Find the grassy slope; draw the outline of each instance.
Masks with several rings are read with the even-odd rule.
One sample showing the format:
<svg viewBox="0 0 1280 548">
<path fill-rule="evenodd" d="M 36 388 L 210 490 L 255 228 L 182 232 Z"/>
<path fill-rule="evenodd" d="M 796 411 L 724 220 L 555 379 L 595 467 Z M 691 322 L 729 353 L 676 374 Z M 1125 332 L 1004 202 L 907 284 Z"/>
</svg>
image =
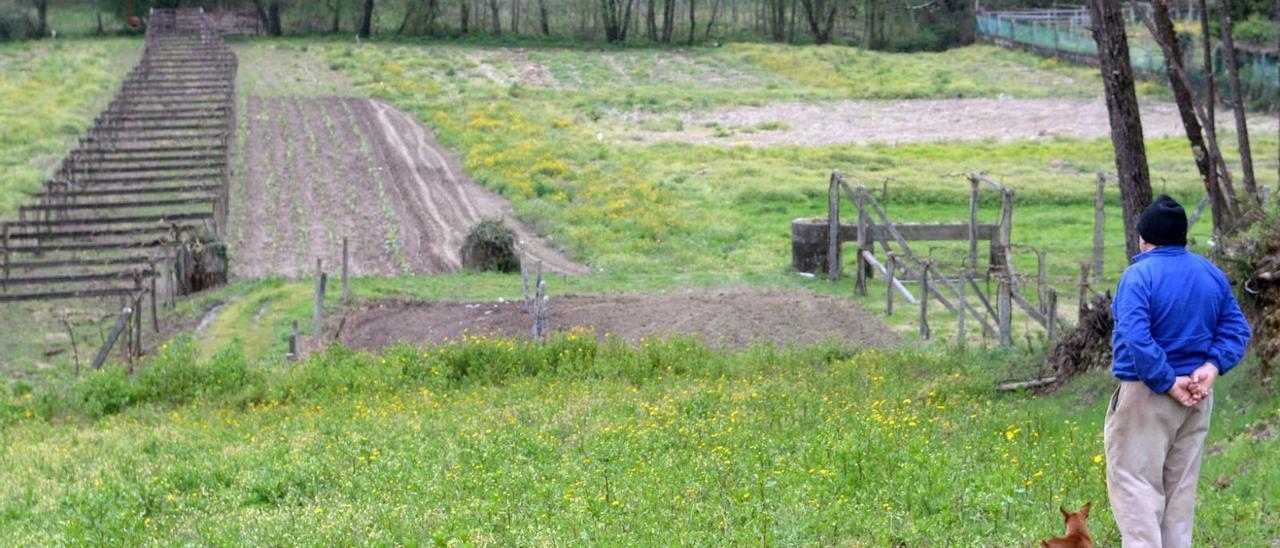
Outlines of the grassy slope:
<svg viewBox="0 0 1280 548">
<path fill-rule="evenodd" d="M 43 41 L 0 45 L 0 215 L 9 216 L 23 200 L 23 193 L 36 190 L 101 110 L 127 72 L 122 67 L 131 67 L 140 48 L 140 41 L 127 39 Z"/>
<path fill-rule="evenodd" d="M 593 542 L 655 545 L 674 537 L 693 544 L 799 543 L 873 545 L 936 542 L 1009 546 L 1058 533 L 1057 505 L 1096 501 L 1092 530 L 1101 543 L 1116 544 L 1102 480 L 1100 421 L 1111 382 L 1095 373 L 1052 399 L 1035 399 L 993 394 L 988 381 L 995 354 L 845 352 L 824 348 L 779 353 L 758 349 L 734 355 L 710 351 L 688 341 L 651 341 L 640 348 L 604 345 L 570 334 L 539 348 L 476 338 L 444 348 L 396 348 L 381 358 L 335 350 L 300 367 L 252 370 L 232 351 L 194 368 L 187 347 L 172 345 L 130 386 L 121 373 L 92 375 L 62 405 L 43 397 L 24 397 L 0 410 L 17 417 L 63 405 L 91 418 L 122 404 L 125 412 L 96 421 L 23 419 L 1 430 L 0 543 L 11 545 L 62 543 L 362 544 L 460 540 L 480 544 Z M 1276 418 L 1273 396 L 1263 396 L 1247 374 L 1223 377 L 1200 498 L 1198 543 L 1239 546 L 1265 544 L 1280 526 L 1276 507 L 1280 452 L 1245 433 L 1247 424 Z"/>
<path fill-rule="evenodd" d="M 0 464 L 13 472 L 0 479 L 0 543 L 166 539 L 326 543 L 435 539 L 569 541 L 617 539 L 656 544 L 676 532 L 697 543 L 754 542 L 762 539 L 820 543 L 915 544 L 929 540 L 1006 545 L 1056 533 L 1055 504 L 1105 500 L 1097 465 L 1102 400 L 1110 391 L 1105 375 L 1093 375 L 1053 399 L 1029 399 L 991 394 L 990 381 L 1006 373 L 1003 355 L 900 352 L 885 356 L 811 349 L 784 356 L 755 352 L 735 357 L 670 343 L 636 353 L 605 349 L 556 373 L 505 376 L 496 384 L 485 371 L 528 357 L 494 342 L 472 341 L 447 363 L 478 363 L 459 386 L 420 372 L 420 351 L 400 350 L 382 358 L 333 356 L 286 369 L 274 358 L 245 363 L 236 353 L 279 357 L 288 320 L 309 318 L 309 283 L 274 281 L 241 283 L 201 300 L 230 302 L 202 335 L 203 374 L 190 373 L 193 357 L 178 351 L 131 384 L 106 375 L 79 382 L 66 400 L 17 385 L 0 399 L 6 422 Z M 917 65 L 914 57 L 878 56 L 864 68 L 853 50 L 742 46 L 666 54 L 652 51 L 524 50 L 530 59 L 575 78 L 569 89 L 551 91 L 511 84 L 521 65 L 508 50 L 460 47 L 394 47 L 286 40 L 277 46 L 319 57 L 361 89 L 416 113 L 459 151 L 474 177 L 512 198 L 520 212 L 604 273 L 552 282 L 554 292 L 644 290 L 726 283 L 796 286 L 848 295 L 848 289 L 787 275 L 786 222 L 820 212 L 826 172 L 836 166 L 871 184 L 891 176 L 889 211 L 901 220 L 953 220 L 964 216 L 962 171 L 988 170 L 1019 190 L 1015 235 L 1022 243 L 1048 248 L 1064 287 L 1088 246 L 1092 172 L 1110 164 L 1106 142 L 987 143 L 754 150 L 663 144 L 645 147 L 595 142 L 596 124 L 618 109 L 672 110 L 775 100 L 995 94 L 999 78 L 965 79 L 989 55 L 1009 64 L 1023 96 L 1043 96 L 1036 80 L 1071 81 L 1055 93 L 1084 97 L 1095 84 L 1087 70 L 1043 66 L 1032 58 L 985 48 L 964 50 Z M 1253 440 L 1248 429 L 1277 407 L 1273 389 L 1238 373 L 1224 379 L 1201 492 L 1200 539 L 1233 546 L 1265 543 L 1277 535 L 1275 442 Z M 510 297 L 516 285 L 510 276 L 463 275 L 416 279 L 356 280 L 357 296 Z M 1192 172 L 1180 142 L 1149 142 L 1154 172 Z M 119 396 L 150 401 L 94 421 L 104 402 Z M 1194 179 L 1170 176 L 1167 188 L 1185 198 L 1195 195 Z M 203 379 L 211 392 L 191 402 L 179 379 Z M 1101 538 L 1116 541 L 1104 504 L 1093 524 Z M 738 87 L 707 76 L 746 75 L 752 85 Z M 824 64 L 839 75 L 835 82 L 809 81 Z M 952 321 L 936 310 L 935 327 Z M 254 43 L 249 55 L 273 53 Z"/>
</svg>

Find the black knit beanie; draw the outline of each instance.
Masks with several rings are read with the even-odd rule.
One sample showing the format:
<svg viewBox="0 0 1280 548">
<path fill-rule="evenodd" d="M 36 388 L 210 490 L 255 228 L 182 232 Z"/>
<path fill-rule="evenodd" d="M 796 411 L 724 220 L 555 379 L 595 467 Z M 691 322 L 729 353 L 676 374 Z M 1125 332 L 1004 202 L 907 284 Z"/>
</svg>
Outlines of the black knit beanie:
<svg viewBox="0 0 1280 548">
<path fill-rule="evenodd" d="M 1161 194 L 1141 215 L 1137 225 L 1137 231 L 1146 242 L 1159 246 L 1185 246 L 1188 227 L 1187 215 L 1183 206 L 1166 194 Z"/>
</svg>

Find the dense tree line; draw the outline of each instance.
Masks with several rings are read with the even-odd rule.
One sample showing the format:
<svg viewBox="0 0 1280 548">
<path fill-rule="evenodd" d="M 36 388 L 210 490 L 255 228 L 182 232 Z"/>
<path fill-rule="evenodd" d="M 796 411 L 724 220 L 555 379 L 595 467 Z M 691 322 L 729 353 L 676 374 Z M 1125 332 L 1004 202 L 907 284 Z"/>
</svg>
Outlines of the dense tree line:
<svg viewBox="0 0 1280 548">
<path fill-rule="evenodd" d="M 25 37 L 47 35 L 48 10 L 95 10 L 107 19 L 106 29 L 119 29 L 127 15 L 143 16 L 152 7 L 203 6 L 209 9 L 243 9 L 258 16 L 270 34 L 358 33 L 365 36 L 384 35 L 452 37 L 464 35 L 535 36 L 588 41 L 684 44 L 716 40 L 764 40 L 788 43 L 836 43 L 895 50 L 941 49 L 969 42 L 973 37 L 973 2 L 964 0 L 924 0 L 909 2 L 889 0 L 216 0 L 192 2 L 173 0 L 0 0 L 16 3 L 10 15 L 25 24 Z M 6 37 L 24 37 L 22 31 Z"/>
</svg>

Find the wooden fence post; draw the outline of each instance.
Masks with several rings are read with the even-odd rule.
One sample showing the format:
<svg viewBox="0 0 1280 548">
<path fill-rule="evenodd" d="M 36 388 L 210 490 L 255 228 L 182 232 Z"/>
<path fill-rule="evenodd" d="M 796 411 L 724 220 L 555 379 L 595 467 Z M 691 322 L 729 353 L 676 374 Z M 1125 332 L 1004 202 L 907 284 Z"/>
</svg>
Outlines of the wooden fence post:
<svg viewBox="0 0 1280 548">
<path fill-rule="evenodd" d="M 133 296 L 133 309 L 135 312 L 133 315 L 133 329 L 134 335 L 133 344 L 133 348 L 131 352 L 131 363 L 142 355 L 142 334 L 143 330 L 142 315 L 142 294 L 139 292 Z M 133 371 L 131 366 L 130 371 Z"/>
<path fill-rule="evenodd" d="M 920 335 L 922 339 L 927 340 L 930 338 L 930 330 L 928 322 L 928 305 L 930 286 L 929 278 L 931 265 L 930 261 L 924 261 L 922 265 L 921 284 L 920 315 Z"/>
<path fill-rule="evenodd" d="M 855 293 L 860 296 L 867 295 L 866 278 L 868 265 L 864 255 L 868 245 L 868 237 L 866 227 L 867 216 L 865 208 L 865 188 L 860 186 L 856 195 L 857 220 L 856 239 L 856 256 Z"/>
<path fill-rule="evenodd" d="M 1056 318 L 1057 306 L 1057 289 L 1050 287 L 1047 292 L 1048 303 L 1047 304 L 1047 332 L 1046 336 L 1049 347 L 1052 347 L 1055 341 L 1057 324 Z"/>
<path fill-rule="evenodd" d="M 154 263 L 151 267 L 152 273 L 150 280 L 150 288 L 151 314 L 153 321 L 153 331 L 159 334 L 157 312 L 157 283 L 156 278 L 159 274 L 155 269 Z"/>
<path fill-rule="evenodd" d="M 350 295 L 349 286 L 349 273 L 348 262 L 349 258 L 348 247 L 348 238 L 343 236 L 342 243 L 342 268 L 341 272 L 342 282 L 342 291 L 341 302 L 344 303 L 348 300 Z"/>
<path fill-rule="evenodd" d="M 95 370 L 101 368 L 108 356 L 112 348 L 126 328 L 133 310 L 124 306 L 119 316 L 116 323 L 109 333 L 107 338 L 96 354 L 90 366 Z"/>
<path fill-rule="evenodd" d="M 894 292 L 894 282 L 896 275 L 896 255 L 891 251 L 887 253 L 886 274 L 886 305 L 885 316 L 892 316 L 893 312 Z"/>
<path fill-rule="evenodd" d="M 1100 282 L 1102 278 L 1103 268 L 1105 202 L 1104 195 L 1106 180 L 1105 175 L 1101 172 L 1097 174 L 1095 200 L 1095 219 L 1093 253 L 1093 268 L 1096 279 Z"/>
<path fill-rule="evenodd" d="M 1000 340 L 1000 346 L 1005 347 L 1012 345 L 1011 321 L 1012 309 L 1012 281 L 1010 278 L 1011 273 L 1006 269 L 1005 273 L 998 278 L 998 311 L 998 329 Z"/>
<path fill-rule="evenodd" d="M 1012 190 L 1006 188 L 1001 192 L 1002 206 L 1002 212 L 1001 221 L 999 229 L 1000 245 L 1001 246 L 999 259 L 1002 266 L 1005 266 L 1010 253 L 1011 239 L 1011 233 L 1013 202 L 1013 194 Z"/>
<path fill-rule="evenodd" d="M 969 250 L 968 267 L 974 271 L 978 268 L 977 264 L 978 252 L 978 202 L 979 182 L 977 178 L 970 175 L 970 200 L 969 223 Z"/>
<path fill-rule="evenodd" d="M 315 290 L 313 320 L 313 337 L 319 342 L 323 329 L 323 310 L 325 294 L 326 277 L 322 269 L 322 259 L 316 259 L 315 276 Z"/>
<path fill-rule="evenodd" d="M 297 341 L 298 339 L 298 322 L 296 319 L 292 321 L 291 332 L 288 344 L 288 352 L 286 356 L 286 361 L 294 361 L 299 358 Z"/>
<path fill-rule="evenodd" d="M 839 172 L 833 172 L 830 181 L 829 189 L 828 236 L 828 251 L 827 255 L 828 265 L 828 280 L 834 282 L 840 279 L 841 264 L 839 238 Z"/>
</svg>

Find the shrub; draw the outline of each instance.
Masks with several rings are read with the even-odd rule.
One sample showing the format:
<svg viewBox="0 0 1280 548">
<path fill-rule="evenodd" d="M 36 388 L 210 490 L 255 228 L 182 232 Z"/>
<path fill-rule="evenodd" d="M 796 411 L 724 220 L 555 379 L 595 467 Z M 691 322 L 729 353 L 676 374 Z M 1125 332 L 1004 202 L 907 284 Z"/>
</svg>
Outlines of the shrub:
<svg viewBox="0 0 1280 548">
<path fill-rule="evenodd" d="M 470 270 L 503 272 L 507 273 L 519 271 L 520 265 L 515 253 L 516 235 L 499 217 L 494 219 L 483 219 L 471 227 L 465 238 L 461 251 L 463 267 Z"/>
<path fill-rule="evenodd" d="M 89 372 L 72 387 L 69 405 L 71 410 L 90 418 L 100 418 L 106 415 L 118 413 L 135 400 L 133 387 L 125 370 L 118 367 L 109 367 L 103 369 Z"/>
<path fill-rule="evenodd" d="M 1233 35 L 1236 40 L 1250 43 L 1272 45 L 1277 41 L 1277 30 L 1274 22 L 1270 21 L 1262 15 L 1254 13 L 1243 21 L 1237 23 L 1233 30 Z"/>
<path fill-rule="evenodd" d="M 164 402 L 181 404 L 199 397 L 218 395 L 239 389 L 249 383 L 250 375 L 246 359 L 238 343 L 229 345 L 204 362 L 198 362 L 195 345 L 186 338 L 162 345 L 160 352 L 149 359 L 142 365 L 136 379 L 136 395 L 139 401 Z"/>
</svg>

